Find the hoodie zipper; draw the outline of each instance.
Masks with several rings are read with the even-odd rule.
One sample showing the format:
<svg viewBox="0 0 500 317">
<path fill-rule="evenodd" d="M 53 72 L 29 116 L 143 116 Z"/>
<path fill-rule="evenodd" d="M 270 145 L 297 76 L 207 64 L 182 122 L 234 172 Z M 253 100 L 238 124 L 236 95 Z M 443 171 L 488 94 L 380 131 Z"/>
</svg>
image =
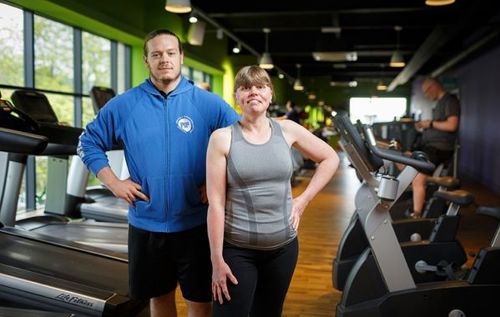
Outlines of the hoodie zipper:
<svg viewBox="0 0 500 317">
<path fill-rule="evenodd" d="M 170 229 L 168 225 L 170 205 L 169 206 L 170 199 L 169 201 L 170 191 L 170 176 L 169 178 L 170 172 L 170 155 L 169 146 L 170 142 L 169 123 L 169 117 L 168 100 L 168 96 L 164 98 L 165 124 L 165 145 L 164 149 L 166 152 L 165 156 L 166 160 L 165 164 L 167 171 L 166 185 L 165 194 L 165 202 L 164 204 L 165 208 L 164 213 L 165 211 L 165 223 L 167 232 Z"/>
</svg>

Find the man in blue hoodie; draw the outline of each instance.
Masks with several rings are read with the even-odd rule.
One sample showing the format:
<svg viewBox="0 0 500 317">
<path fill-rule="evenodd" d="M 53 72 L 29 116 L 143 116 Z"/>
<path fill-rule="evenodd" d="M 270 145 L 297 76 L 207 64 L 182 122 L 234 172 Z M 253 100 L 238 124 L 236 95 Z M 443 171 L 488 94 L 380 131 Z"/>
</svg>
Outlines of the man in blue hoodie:
<svg viewBox="0 0 500 317">
<path fill-rule="evenodd" d="M 150 299 L 151 316 L 176 316 L 175 291 L 178 282 L 186 300 L 189 316 L 209 316 L 211 307 L 211 266 L 206 226 L 207 212 L 207 202 L 205 189 L 206 151 L 210 134 L 216 129 L 230 125 L 240 118 L 233 109 L 219 97 L 198 87 L 181 76 L 181 66 L 184 58 L 181 42 L 175 34 L 167 30 L 156 30 L 146 36 L 144 46 L 144 61 L 149 70 L 150 76 L 144 83 L 110 100 L 87 127 L 81 136 L 78 152 L 84 163 L 116 196 L 127 201 L 129 205 L 129 275 L 131 296 L 140 299 Z M 122 143 L 131 178 L 122 181 L 112 172 L 105 152 L 111 149 L 114 143 Z"/>
</svg>

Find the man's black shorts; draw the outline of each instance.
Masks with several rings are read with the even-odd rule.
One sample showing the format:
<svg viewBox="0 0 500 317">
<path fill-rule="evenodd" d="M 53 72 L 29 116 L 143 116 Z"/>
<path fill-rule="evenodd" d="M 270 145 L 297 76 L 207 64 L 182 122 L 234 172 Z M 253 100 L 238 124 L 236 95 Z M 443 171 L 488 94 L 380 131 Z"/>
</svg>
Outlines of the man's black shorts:
<svg viewBox="0 0 500 317">
<path fill-rule="evenodd" d="M 211 267 L 209 245 L 206 225 L 180 232 L 171 233 L 153 232 L 146 231 L 129 225 L 129 277 L 130 293 L 133 298 L 143 300 L 164 295 L 176 289 L 178 281 L 184 298 L 195 302 L 210 302 L 212 298 L 211 293 Z"/>
<path fill-rule="evenodd" d="M 421 150 L 427 154 L 429 159 L 436 167 L 442 163 L 446 163 L 452 158 L 454 151 L 442 150 L 429 146 L 424 145 Z"/>
</svg>

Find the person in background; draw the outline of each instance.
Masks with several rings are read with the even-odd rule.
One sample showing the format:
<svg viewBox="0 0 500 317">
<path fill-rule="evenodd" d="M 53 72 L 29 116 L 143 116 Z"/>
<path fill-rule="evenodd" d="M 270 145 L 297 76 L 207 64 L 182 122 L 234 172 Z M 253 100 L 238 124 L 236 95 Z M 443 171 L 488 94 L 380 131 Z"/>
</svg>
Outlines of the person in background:
<svg viewBox="0 0 500 317">
<path fill-rule="evenodd" d="M 150 300 L 151 316 L 176 316 L 175 292 L 178 282 L 186 302 L 189 316 L 209 316 L 211 309 L 211 266 L 206 225 L 207 211 L 207 202 L 205 186 L 205 167 L 206 151 L 210 134 L 217 129 L 234 123 L 239 117 L 230 106 L 219 97 L 197 87 L 180 74 L 184 56 L 181 42 L 175 34 L 167 30 L 161 29 L 147 34 L 144 44 L 144 61 L 151 76 L 138 86 L 110 100 L 99 112 L 96 118 L 88 124 L 80 139 L 78 154 L 91 171 L 118 197 L 127 201 L 129 205 L 129 231 L 128 246 L 130 293 L 133 298 Z M 124 180 L 118 179 L 109 166 L 105 151 L 110 150 L 114 143 L 123 143 L 125 156 L 131 178 Z"/>
<path fill-rule="evenodd" d="M 304 165 L 304 161 L 306 160 L 300 151 L 293 147 L 292 146 L 291 151 L 293 166 L 294 172 L 292 178 L 292 184 L 294 184 L 296 180 L 296 177 L 300 171 L 300 170 Z M 300 125 L 300 114 L 296 111 L 294 102 L 289 99 L 286 103 L 286 107 L 287 111 L 284 116 L 276 117 L 273 119 L 280 120 L 290 120 L 295 122 Z"/>
<path fill-rule="evenodd" d="M 212 265 L 213 316 L 281 316 L 283 304 L 295 267 L 298 255 L 297 232 L 302 215 L 310 201 L 330 180 L 338 167 L 339 159 L 334 150 L 299 124 L 290 120 L 272 120 L 265 115 L 273 97 L 273 85 L 267 72 L 258 66 L 246 66 L 237 73 L 235 80 L 235 100 L 242 110 L 241 120 L 228 127 L 217 130 L 211 136 L 207 153 L 207 190 L 209 202 L 208 225 Z M 292 174 L 292 163 L 289 149 L 294 146 L 319 164 L 305 191 L 296 197 L 292 197 L 290 178 Z"/>
<path fill-rule="evenodd" d="M 453 95 L 445 91 L 440 82 L 432 78 L 426 78 L 422 84 L 422 91 L 427 98 L 433 101 L 438 101 L 432 112 L 432 119 L 419 121 L 415 123 L 416 129 L 422 132 L 422 137 L 420 145 L 413 150 L 419 150 L 427 153 L 429 160 L 437 166 L 442 163 L 446 162 L 452 158 L 457 137 L 457 133 L 459 126 L 460 108 L 460 104 L 457 98 Z M 426 197 L 425 188 L 425 183 L 427 175 L 419 173 L 412 182 L 413 196 L 413 217 L 417 218 L 421 217 Z"/>
<path fill-rule="evenodd" d="M 300 115 L 295 108 L 295 105 L 293 101 L 289 100 L 286 103 L 286 114 L 280 117 L 276 117 L 275 119 L 282 120 L 287 119 L 295 122 L 299 124 L 300 124 Z"/>
</svg>

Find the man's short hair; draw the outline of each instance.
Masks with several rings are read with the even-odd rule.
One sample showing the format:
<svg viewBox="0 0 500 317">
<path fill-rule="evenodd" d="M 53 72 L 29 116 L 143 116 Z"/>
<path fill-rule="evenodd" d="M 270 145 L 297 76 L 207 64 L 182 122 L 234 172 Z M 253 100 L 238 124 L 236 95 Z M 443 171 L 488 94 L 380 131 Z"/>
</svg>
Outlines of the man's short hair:
<svg viewBox="0 0 500 317">
<path fill-rule="evenodd" d="M 148 33 L 145 37 L 143 50 L 144 48 L 144 54 L 145 58 L 148 54 L 148 51 L 147 44 L 150 40 L 160 35 L 168 35 L 172 36 L 176 38 L 178 42 L 179 51 L 182 55 L 183 51 L 182 44 L 178 36 L 174 33 L 166 29 L 158 29 Z"/>
</svg>

